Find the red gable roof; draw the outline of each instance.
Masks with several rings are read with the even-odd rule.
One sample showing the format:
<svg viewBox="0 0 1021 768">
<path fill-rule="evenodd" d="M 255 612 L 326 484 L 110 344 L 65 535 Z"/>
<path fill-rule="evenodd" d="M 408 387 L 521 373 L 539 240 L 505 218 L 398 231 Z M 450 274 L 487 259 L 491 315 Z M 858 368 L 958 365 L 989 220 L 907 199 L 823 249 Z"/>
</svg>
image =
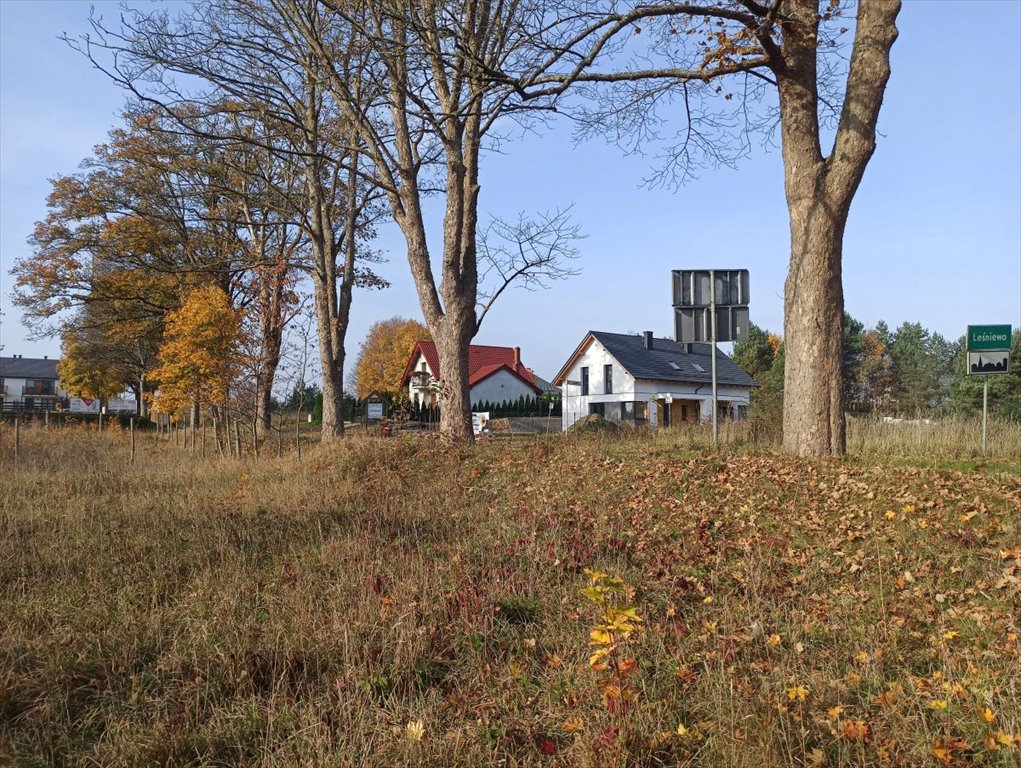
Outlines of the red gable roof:
<svg viewBox="0 0 1021 768">
<path fill-rule="evenodd" d="M 469 345 L 469 386 L 473 386 L 504 368 L 521 379 L 538 393 L 541 393 L 534 374 L 520 362 L 520 348 L 479 345 Z M 441 378 L 439 359 L 435 343 L 431 341 L 418 341 L 412 351 L 402 377 L 402 384 L 407 384 L 413 372 L 412 367 L 420 352 L 436 379 Z"/>
</svg>

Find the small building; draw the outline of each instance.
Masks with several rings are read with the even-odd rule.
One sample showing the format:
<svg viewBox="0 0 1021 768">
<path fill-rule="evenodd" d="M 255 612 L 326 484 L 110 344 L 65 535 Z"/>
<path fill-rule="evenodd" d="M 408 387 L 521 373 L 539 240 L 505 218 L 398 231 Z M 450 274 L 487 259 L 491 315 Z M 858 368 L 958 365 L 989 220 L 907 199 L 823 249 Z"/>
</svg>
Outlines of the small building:
<svg viewBox="0 0 1021 768">
<path fill-rule="evenodd" d="M 666 426 L 712 419 L 711 345 L 702 343 L 679 343 L 668 339 L 654 338 L 651 331 L 639 335 L 589 331 L 552 382 L 563 390 L 563 424 L 565 430 L 580 418 L 590 414 L 597 414 L 612 422 Z M 749 404 L 752 388 L 758 384 L 728 356 L 716 349 L 718 413 L 723 417 L 738 418 L 743 416 Z"/>
<path fill-rule="evenodd" d="M 58 387 L 57 360 L 47 358 L 24 358 L 21 354 L 9 357 L 0 357 L 0 409 L 7 411 L 43 412 L 55 410 L 58 402 L 63 405 L 67 398 L 67 392 Z"/>
<path fill-rule="evenodd" d="M 469 381 L 471 402 L 473 406 L 480 403 L 501 403 L 515 401 L 522 397 L 537 397 L 543 394 L 535 374 L 521 363 L 520 347 L 503 347 L 472 344 L 469 348 Z M 407 386 L 409 399 L 420 406 L 433 407 L 439 404 L 437 383 L 442 377 L 437 349 L 433 341 L 418 341 L 412 351 L 401 379 L 402 386 Z"/>
</svg>

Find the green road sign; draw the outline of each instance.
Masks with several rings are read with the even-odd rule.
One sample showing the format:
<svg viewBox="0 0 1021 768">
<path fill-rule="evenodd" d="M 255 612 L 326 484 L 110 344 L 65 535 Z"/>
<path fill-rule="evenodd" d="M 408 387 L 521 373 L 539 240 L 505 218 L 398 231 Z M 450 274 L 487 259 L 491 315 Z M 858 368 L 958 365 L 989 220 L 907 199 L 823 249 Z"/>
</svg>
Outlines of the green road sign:
<svg viewBox="0 0 1021 768">
<path fill-rule="evenodd" d="M 967 330 L 967 351 L 993 350 L 1006 350 L 1010 348 L 1012 330 L 1010 325 L 968 325 Z"/>
</svg>

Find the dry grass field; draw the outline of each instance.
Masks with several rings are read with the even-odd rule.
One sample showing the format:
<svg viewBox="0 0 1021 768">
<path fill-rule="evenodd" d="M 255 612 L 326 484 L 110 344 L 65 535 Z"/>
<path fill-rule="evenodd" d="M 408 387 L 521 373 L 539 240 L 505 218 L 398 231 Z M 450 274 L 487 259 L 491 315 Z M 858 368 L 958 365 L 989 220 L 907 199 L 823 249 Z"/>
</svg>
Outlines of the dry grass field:
<svg viewBox="0 0 1021 768">
<path fill-rule="evenodd" d="M 728 427 L 720 454 L 707 450 L 705 433 L 551 436 L 450 450 L 429 439 L 360 439 L 259 461 L 206 459 L 146 435 L 129 466 L 126 435 L 81 429 L 25 430 L 16 464 L 9 424 L 0 436 L 0 764 L 99 766 L 1018 766 L 1021 757 L 1021 432 L 998 426 L 991 435 L 992 458 L 981 459 L 962 426 L 893 432 L 853 423 L 847 460 L 815 462 L 792 459 L 754 445 L 741 425 Z"/>
</svg>

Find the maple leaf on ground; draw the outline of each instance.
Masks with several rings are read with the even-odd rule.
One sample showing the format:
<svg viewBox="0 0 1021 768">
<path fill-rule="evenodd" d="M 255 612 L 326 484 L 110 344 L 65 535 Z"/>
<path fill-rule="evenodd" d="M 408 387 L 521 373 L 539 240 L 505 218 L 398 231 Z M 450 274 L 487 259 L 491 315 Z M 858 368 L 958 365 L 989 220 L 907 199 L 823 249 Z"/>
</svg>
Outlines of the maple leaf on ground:
<svg viewBox="0 0 1021 768">
<path fill-rule="evenodd" d="M 843 739 L 853 742 L 861 742 L 865 741 L 869 733 L 869 727 L 863 720 L 849 720 L 844 722 L 841 735 Z"/>
<path fill-rule="evenodd" d="M 786 689 L 787 698 L 791 701 L 797 700 L 804 701 L 806 700 L 810 690 L 803 686 L 795 686 Z"/>
<path fill-rule="evenodd" d="M 961 764 L 955 753 L 960 752 L 966 752 L 970 750 L 970 746 L 962 740 L 952 737 L 945 739 L 937 738 L 932 747 L 932 753 L 944 766 L 948 766 L 956 764 Z"/>
<path fill-rule="evenodd" d="M 582 730 L 584 726 L 583 720 L 577 716 L 572 716 L 565 721 L 563 725 L 563 729 L 566 733 L 571 734 Z"/>
</svg>

